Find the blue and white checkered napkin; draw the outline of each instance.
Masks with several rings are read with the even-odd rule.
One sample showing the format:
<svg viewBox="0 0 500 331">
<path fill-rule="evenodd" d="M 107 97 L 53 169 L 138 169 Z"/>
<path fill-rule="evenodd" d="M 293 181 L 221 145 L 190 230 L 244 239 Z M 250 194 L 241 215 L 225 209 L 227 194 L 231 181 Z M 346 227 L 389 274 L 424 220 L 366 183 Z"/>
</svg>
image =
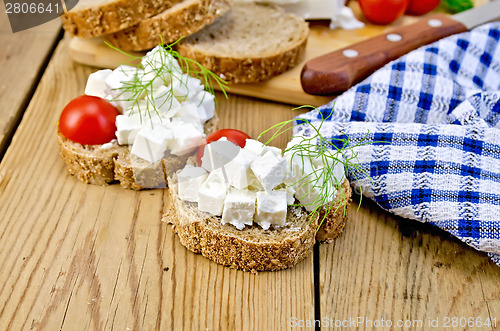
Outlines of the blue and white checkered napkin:
<svg viewBox="0 0 500 331">
<path fill-rule="evenodd" d="M 500 266 L 500 21 L 478 27 L 472 31 L 449 37 L 414 51 L 388 64 L 328 104 L 316 110 L 300 116 L 318 124 L 322 117 L 331 115 L 321 128 L 324 137 L 341 138 L 347 134 L 352 145 L 363 140 L 374 143 L 355 148 L 363 171 L 350 172 L 351 182 L 384 209 L 402 217 L 430 223 L 447 231 L 471 246 L 488 254 Z M 296 134 L 311 135 L 306 124 L 295 128 Z"/>
</svg>

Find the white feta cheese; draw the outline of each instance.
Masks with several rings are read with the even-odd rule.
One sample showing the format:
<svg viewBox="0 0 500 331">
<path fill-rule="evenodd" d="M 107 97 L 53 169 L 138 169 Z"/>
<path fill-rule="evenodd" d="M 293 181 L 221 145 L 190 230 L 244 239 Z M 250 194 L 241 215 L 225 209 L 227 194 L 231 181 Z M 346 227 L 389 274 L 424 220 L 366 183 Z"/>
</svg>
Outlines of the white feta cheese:
<svg viewBox="0 0 500 331">
<path fill-rule="evenodd" d="M 265 146 L 265 152 L 271 151 L 274 154 L 279 157 L 283 156 L 282 155 L 282 150 L 280 148 L 272 146 Z"/>
<path fill-rule="evenodd" d="M 246 143 L 244 149 L 258 156 L 262 156 L 266 150 L 266 146 L 262 143 L 256 140 L 252 139 L 246 139 Z"/>
<path fill-rule="evenodd" d="M 202 90 L 190 101 L 194 103 L 198 108 L 199 118 L 202 124 L 215 116 L 215 99 L 214 95 L 207 91 Z"/>
<path fill-rule="evenodd" d="M 342 183 L 345 178 L 345 171 L 343 163 L 345 159 L 343 155 L 337 151 L 325 150 L 325 157 L 319 157 L 312 158 L 312 162 L 317 170 L 326 166 L 334 170 L 330 170 L 332 176 L 336 179 L 338 183 Z"/>
<path fill-rule="evenodd" d="M 223 137 L 217 141 L 213 142 L 204 146 L 204 153 L 202 159 L 202 167 L 209 171 L 212 171 L 219 168 L 224 168 L 224 173 L 226 173 L 225 166 L 239 154 L 240 148 L 239 146 L 233 143 L 228 141 L 225 137 Z"/>
<path fill-rule="evenodd" d="M 162 159 L 167 148 L 168 140 L 172 138 L 171 131 L 158 124 L 151 128 L 150 126 L 146 125 L 138 132 L 132 146 L 131 153 L 143 159 L 152 163 L 155 163 Z"/>
<path fill-rule="evenodd" d="M 171 89 L 164 85 L 162 85 L 153 92 L 153 105 L 156 110 L 161 114 L 166 117 L 171 117 L 175 115 L 178 110 L 181 106 L 181 103 L 174 97 Z"/>
<path fill-rule="evenodd" d="M 208 172 L 204 169 L 200 167 L 195 167 L 190 165 L 186 165 L 182 171 L 178 173 L 178 194 L 180 199 L 187 201 L 194 202 L 198 202 L 198 192 L 202 184 L 204 183 L 208 176 Z"/>
<path fill-rule="evenodd" d="M 250 165 L 258 158 L 258 156 L 244 149 L 240 148 L 239 153 L 230 161 L 225 165 L 225 169 L 227 173 L 229 182 L 232 186 L 238 189 L 243 189 L 249 186 L 252 181 L 255 177 L 253 173 L 250 169 Z"/>
<path fill-rule="evenodd" d="M 285 224 L 287 212 L 287 194 L 285 190 L 274 190 L 269 192 L 259 191 L 256 195 L 257 197 L 255 221 L 257 223 L 264 229 L 269 229 L 270 225 L 281 226 Z"/>
<path fill-rule="evenodd" d="M 272 151 L 267 151 L 263 156 L 253 161 L 251 165 L 251 169 L 259 181 L 267 192 L 269 192 L 283 181 L 287 172 L 287 166 L 286 161 L 283 157 L 275 155 Z"/>
<path fill-rule="evenodd" d="M 190 123 L 177 123 L 171 126 L 172 133 L 172 137 L 169 144 L 171 151 L 171 153 L 179 156 L 184 155 L 191 152 L 196 148 L 201 145 L 204 135 L 194 126 Z"/>
<path fill-rule="evenodd" d="M 321 186 L 325 184 L 316 178 L 314 173 L 308 177 L 304 177 L 303 181 L 294 186 L 295 191 L 295 196 L 300 202 L 300 204 L 304 206 L 306 210 L 311 211 L 315 209 L 321 202 L 318 198 L 321 193 Z"/>
<path fill-rule="evenodd" d="M 192 124 L 196 129 L 202 133 L 204 132 L 204 128 L 202 123 L 200 120 L 198 111 L 197 106 L 193 103 L 183 103 L 176 111 L 176 113 L 173 118 L 174 122 L 178 121 Z"/>
<path fill-rule="evenodd" d="M 109 142 L 104 144 L 102 144 L 100 148 L 103 150 L 108 150 L 115 146 L 116 146 L 117 141 L 118 140 L 114 139 Z"/>
<path fill-rule="evenodd" d="M 142 70 L 129 66 L 121 65 L 105 78 L 106 84 L 110 90 L 110 94 L 112 95 L 114 100 L 124 112 L 133 104 L 132 100 L 134 96 L 131 91 L 125 91 L 125 88 L 133 81 L 136 76 L 140 76 L 142 74 Z"/>
<path fill-rule="evenodd" d="M 183 74 L 180 78 L 172 81 L 171 86 L 173 92 L 175 97 L 180 101 L 184 101 L 192 99 L 200 92 L 204 90 L 204 88 L 199 79 L 192 77 L 187 74 Z"/>
<path fill-rule="evenodd" d="M 172 78 L 175 79 L 182 76 L 182 71 L 179 65 L 177 60 L 169 53 L 163 48 L 157 46 L 146 54 L 141 60 L 141 64 L 145 71 L 148 72 L 155 70 L 162 70 L 164 75 L 164 83 L 167 85 L 171 84 Z"/>
<path fill-rule="evenodd" d="M 225 199 L 222 215 L 222 224 L 231 224 L 239 230 L 241 230 L 247 225 L 251 226 L 253 223 L 253 219 L 256 207 L 256 192 L 244 189 L 240 190 L 231 187 Z"/>
<path fill-rule="evenodd" d="M 295 189 L 291 186 L 286 186 L 285 190 L 286 192 L 287 205 L 293 205 L 295 202 L 295 193 L 296 193 Z"/>
<path fill-rule="evenodd" d="M 287 167 L 287 173 L 283 181 L 286 185 L 296 185 L 304 178 L 315 172 L 315 167 L 313 161 L 307 156 L 301 156 L 300 151 L 297 153 L 291 152 L 285 152 L 284 157 L 286 159 Z"/>
<path fill-rule="evenodd" d="M 211 214 L 220 216 L 222 213 L 224 205 L 224 201 L 226 197 L 229 184 L 225 181 L 224 176 L 220 168 L 213 171 L 209 174 L 207 178 L 198 191 L 198 206 L 199 210 L 210 213 Z"/>
<path fill-rule="evenodd" d="M 109 68 L 104 70 L 100 70 L 89 75 L 86 86 L 85 91 L 85 95 L 95 96 L 105 98 L 109 95 L 110 91 L 107 84 L 106 85 L 105 79 L 113 72 Z"/>
</svg>

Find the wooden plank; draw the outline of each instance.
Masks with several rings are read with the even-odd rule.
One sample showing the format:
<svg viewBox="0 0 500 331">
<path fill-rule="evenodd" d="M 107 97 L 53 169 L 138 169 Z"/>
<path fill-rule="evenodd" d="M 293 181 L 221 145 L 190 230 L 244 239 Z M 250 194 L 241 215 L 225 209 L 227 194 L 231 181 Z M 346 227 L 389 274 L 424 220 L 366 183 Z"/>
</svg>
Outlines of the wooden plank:
<svg viewBox="0 0 500 331">
<path fill-rule="evenodd" d="M 372 202 L 364 199 L 360 209 L 354 203 L 349 210 L 350 215 L 343 236 L 330 245 L 323 245 L 320 249 L 320 282 L 321 286 L 320 307 L 321 315 L 331 323 L 339 323 L 364 318 L 357 327 L 362 329 L 370 327 L 369 321 L 391 320 L 394 324 L 400 321 L 411 323 L 423 323 L 423 329 L 429 329 L 429 322 L 439 318 L 439 329 L 444 329 L 445 317 L 479 317 L 484 321 L 487 317 L 499 319 L 500 289 L 500 268 L 490 261 L 485 254 L 476 251 L 441 231 L 430 226 L 403 219 L 398 219 L 382 211 Z M 409 329 L 422 329 L 422 327 L 414 327 Z"/>
<path fill-rule="evenodd" d="M 82 93 L 90 68 L 75 64 L 68 57 L 67 40 L 63 40 L 58 46 L 0 166 L 0 294 L 0 330 L 42 329 L 47 330 L 64 329 L 94 330 L 209 329 L 265 330 L 282 329 L 289 325 L 289 318 L 314 319 L 313 256 L 308 258 L 290 270 L 255 274 L 237 271 L 218 265 L 188 251 L 182 246 L 169 225 L 159 222 L 163 212 L 167 209 L 168 198 L 163 190 L 137 192 L 125 190 L 116 185 L 105 187 L 86 185 L 67 175 L 64 164 L 59 157 L 55 134 L 56 122 L 63 106 L 72 98 Z M 283 105 L 261 102 L 246 98 L 232 96 L 227 100 L 220 98 L 218 107 L 222 127 L 229 126 L 242 129 L 254 135 L 270 124 L 292 116 L 290 108 Z"/>
<path fill-rule="evenodd" d="M 59 34 L 61 25 L 59 20 L 55 20 L 34 28 L 24 31 L 16 33 L 12 33 L 8 21 L 7 15 L 4 10 L 0 10 L 0 54 L 0 77 L 2 77 L 2 81 L 0 85 L 0 117 L 0 155 L 2 155 L 12 131 L 18 123 L 18 120 L 25 108 L 28 97 L 34 86 L 48 54 L 51 50 Z"/>
</svg>

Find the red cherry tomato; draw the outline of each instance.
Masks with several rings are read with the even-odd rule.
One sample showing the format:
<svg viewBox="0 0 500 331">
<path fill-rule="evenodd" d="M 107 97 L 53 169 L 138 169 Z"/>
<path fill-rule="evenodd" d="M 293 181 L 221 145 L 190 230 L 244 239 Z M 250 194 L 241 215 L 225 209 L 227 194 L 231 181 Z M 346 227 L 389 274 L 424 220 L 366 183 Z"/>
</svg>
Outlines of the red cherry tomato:
<svg viewBox="0 0 500 331">
<path fill-rule="evenodd" d="M 374 24 L 379 24 L 383 25 L 391 23 L 403 15 L 408 5 L 409 0 L 359 0 L 360 7 L 364 15 L 368 21 Z"/>
<path fill-rule="evenodd" d="M 59 131 L 68 139 L 78 143 L 90 145 L 103 144 L 108 142 L 115 138 L 115 133 L 116 129 L 115 120 L 119 112 L 111 103 L 101 98 L 93 96 L 83 95 L 74 99 L 67 104 L 60 115 L 59 124 Z"/>
<path fill-rule="evenodd" d="M 439 4 L 441 0 L 410 0 L 409 5 L 405 13 L 407 14 L 414 15 L 423 15 L 431 11 L 436 8 Z"/>
<path fill-rule="evenodd" d="M 223 137 L 226 137 L 228 141 L 232 142 L 238 145 L 242 148 L 246 146 L 246 139 L 251 139 L 251 137 L 245 133 L 241 131 L 234 129 L 223 129 L 216 131 L 209 135 L 207 137 L 202 144 L 198 149 L 197 156 L 197 161 L 200 166 L 201 164 L 201 160 L 204 154 L 204 148 L 206 144 L 216 141 Z"/>
</svg>

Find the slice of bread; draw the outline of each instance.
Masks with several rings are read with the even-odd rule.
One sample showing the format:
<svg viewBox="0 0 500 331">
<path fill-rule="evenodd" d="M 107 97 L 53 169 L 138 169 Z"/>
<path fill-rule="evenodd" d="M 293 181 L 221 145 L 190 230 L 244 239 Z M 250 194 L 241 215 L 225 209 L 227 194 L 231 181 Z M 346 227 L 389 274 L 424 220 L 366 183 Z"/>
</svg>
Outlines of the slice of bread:
<svg viewBox="0 0 500 331">
<path fill-rule="evenodd" d="M 286 13 L 276 7 L 265 5 L 251 3 L 247 4 L 235 4 L 230 11 L 208 26 L 181 41 L 178 45 L 178 51 L 183 56 L 193 59 L 229 82 L 236 83 L 248 83 L 262 81 L 284 72 L 294 67 L 303 59 L 309 30 L 308 24 L 300 17 Z"/>
<path fill-rule="evenodd" d="M 178 235 L 181 243 L 190 250 L 220 264 L 241 270 L 250 271 L 266 271 L 286 269 L 292 267 L 307 256 L 316 241 L 330 242 L 341 234 L 347 217 L 347 206 L 351 200 L 351 190 L 347 179 L 343 182 L 339 196 L 340 198 L 333 202 L 333 210 L 337 211 L 330 214 L 322 223 L 320 230 L 316 231 L 321 214 L 313 220 L 308 217 L 309 213 L 302 207 L 288 207 L 287 224 L 282 227 L 265 230 L 258 226 L 246 227 L 242 230 L 238 230 L 230 224 L 222 225 L 220 217 L 210 215 L 199 210 L 196 203 L 182 201 L 177 194 L 177 179 L 176 174 L 169 179 L 168 183 L 171 202 L 167 212 L 163 217 L 163 221 L 172 224 L 174 230 Z M 193 163 L 191 158 L 187 163 Z"/>
<path fill-rule="evenodd" d="M 184 0 L 161 13 L 143 21 L 136 25 L 106 36 L 106 40 L 114 46 L 120 49 L 137 51 L 150 49 L 162 43 L 167 44 L 173 43 L 182 37 L 190 35 L 198 31 L 205 26 L 211 23 L 217 18 L 227 12 L 233 6 L 233 0 Z"/>
<path fill-rule="evenodd" d="M 78 4 L 68 12 L 61 16 L 63 23 L 63 27 L 70 35 L 85 38 L 95 37 L 121 30 L 137 24 L 143 20 L 158 14 L 183 0 L 79 0 Z"/>
<path fill-rule="evenodd" d="M 153 165 L 134 156 L 129 150 L 129 146 L 121 146 L 114 142 L 104 148 L 103 145 L 83 145 L 72 141 L 64 137 L 58 130 L 57 134 L 61 157 L 66 164 L 69 173 L 85 183 L 99 185 L 104 185 L 119 182 L 122 187 L 129 189 L 139 190 L 150 187 L 164 187 L 167 182 L 167 175 L 173 173 L 184 166 L 190 154 L 181 156 L 171 155 L 158 164 Z M 205 123 L 205 134 L 209 134 L 215 131 L 217 120 L 216 116 Z"/>
</svg>

